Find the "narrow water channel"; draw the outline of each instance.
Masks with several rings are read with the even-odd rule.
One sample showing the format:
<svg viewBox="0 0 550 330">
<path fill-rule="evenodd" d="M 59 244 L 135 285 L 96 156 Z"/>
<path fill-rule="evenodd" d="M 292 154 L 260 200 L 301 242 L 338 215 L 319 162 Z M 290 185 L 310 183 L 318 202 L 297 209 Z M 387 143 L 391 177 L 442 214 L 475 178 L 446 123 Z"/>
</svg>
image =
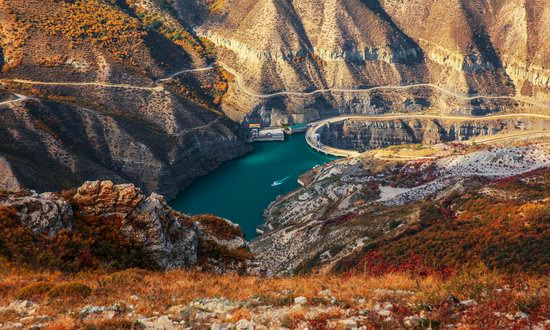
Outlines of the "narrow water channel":
<svg viewBox="0 0 550 330">
<path fill-rule="evenodd" d="M 323 155 L 309 148 L 305 140 L 304 134 L 289 136 L 285 142 L 258 142 L 253 144 L 254 151 L 244 156 L 225 163 L 216 171 L 204 177 L 198 179 L 175 199 L 170 203 L 173 208 L 187 214 L 212 214 L 226 218 L 241 225 L 248 240 L 257 236 L 255 228 L 263 222 L 263 210 L 278 196 L 289 192 L 299 187 L 297 180 L 298 176 L 318 165 L 334 160 L 334 157 Z"/>
</svg>

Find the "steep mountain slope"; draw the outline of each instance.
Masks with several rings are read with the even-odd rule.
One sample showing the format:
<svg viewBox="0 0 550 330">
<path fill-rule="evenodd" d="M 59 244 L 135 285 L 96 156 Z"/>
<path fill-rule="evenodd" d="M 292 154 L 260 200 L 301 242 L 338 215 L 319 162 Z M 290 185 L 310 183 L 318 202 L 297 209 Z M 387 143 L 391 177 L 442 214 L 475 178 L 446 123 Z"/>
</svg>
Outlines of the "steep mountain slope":
<svg viewBox="0 0 550 330">
<path fill-rule="evenodd" d="M 4 123 L 0 127 L 1 144 L 0 153 L 7 164 L 4 178 L 12 177 L 11 183 L 3 188 L 27 187 L 41 191 L 59 190 L 80 185 L 84 180 L 108 178 L 118 182 L 133 182 L 149 191 L 161 192 L 170 198 L 197 177 L 215 169 L 219 163 L 248 150 L 229 129 L 234 126 L 225 119 L 194 105 L 165 97 L 158 102 L 150 104 L 150 117 L 165 115 L 164 120 L 157 124 L 162 118 L 141 118 L 131 112 L 107 114 L 76 106 L 30 99 L 18 103 L 0 106 L 0 115 Z M 136 103 L 119 101 L 104 108 L 119 107 L 123 109 Z M 171 109 L 172 114 L 159 112 L 160 109 Z"/>
<path fill-rule="evenodd" d="M 323 116 L 322 108 L 336 108 L 339 113 L 355 112 L 372 113 L 405 109 L 410 102 L 418 101 L 419 108 L 442 112 L 460 111 L 468 114 L 482 107 L 501 112 L 514 107 L 520 110 L 535 111 L 520 103 L 502 105 L 498 102 L 479 101 L 465 103 L 434 90 L 434 85 L 460 94 L 501 95 L 516 96 L 520 99 L 548 101 L 550 97 L 550 75 L 548 60 L 548 37 L 543 31 L 550 27 L 548 17 L 550 9 L 541 1 L 463 1 L 459 0 L 437 1 L 320 1 L 228 0 L 198 28 L 199 33 L 217 45 L 220 51 L 219 58 L 236 72 L 241 82 L 226 101 L 226 110 L 244 104 L 255 106 L 255 110 L 249 117 L 250 121 L 257 121 L 261 111 L 281 110 L 285 113 L 294 115 L 285 119 L 290 122 Z M 418 83 L 429 84 L 424 91 L 355 92 L 352 90 L 373 86 L 409 85 Z M 320 93 L 315 95 L 282 94 L 265 99 L 253 94 L 268 94 L 283 91 L 302 92 L 331 88 L 347 90 Z"/>
<path fill-rule="evenodd" d="M 1 40 L 5 62 L 2 75 L 3 86 L 12 92 L 34 97 L 0 104 L 0 117 L 5 124 L 0 127 L 3 142 L 0 148 L 3 174 L 12 179 L 2 181 L 3 189 L 21 186 L 46 191 L 71 187 L 91 179 L 111 179 L 117 182 L 135 182 L 148 192 L 160 192 L 171 198 L 195 178 L 214 169 L 222 162 L 247 152 L 250 148 L 244 144 L 237 127 L 219 112 L 216 105 L 224 91 L 224 79 L 217 70 L 191 71 L 207 67 L 210 57 L 204 45 L 187 30 L 172 14 L 170 8 L 151 1 L 9 1 L 3 1 L 0 17 L 3 34 Z M 179 72 L 185 79 L 169 76 Z"/>
<path fill-rule="evenodd" d="M 201 28 L 210 40 L 227 49 L 230 53 L 222 53 L 222 59 L 230 61 L 240 73 L 243 68 L 246 82 L 254 89 L 261 91 L 293 90 L 298 91 L 333 86 L 371 85 L 394 82 L 399 84 L 400 78 L 399 68 L 387 64 L 409 59 L 412 65 L 418 64 L 422 59 L 415 42 L 402 33 L 392 22 L 378 16 L 375 8 L 370 8 L 358 0 L 346 2 L 336 1 L 311 2 L 307 1 L 297 1 L 291 2 L 266 0 L 256 1 L 225 1 L 226 14 L 213 17 L 211 22 Z M 252 81 L 252 73 L 272 73 L 260 76 L 261 80 Z M 369 64 L 374 64 L 371 70 L 365 72 L 365 66 L 370 68 Z"/>
</svg>

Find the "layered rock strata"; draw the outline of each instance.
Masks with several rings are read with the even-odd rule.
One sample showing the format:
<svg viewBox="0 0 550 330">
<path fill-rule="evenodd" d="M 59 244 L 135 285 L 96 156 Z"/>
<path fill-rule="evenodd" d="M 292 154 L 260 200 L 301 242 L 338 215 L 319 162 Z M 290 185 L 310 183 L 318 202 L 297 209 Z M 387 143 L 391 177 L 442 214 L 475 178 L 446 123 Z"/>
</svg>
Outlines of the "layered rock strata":
<svg viewBox="0 0 550 330">
<path fill-rule="evenodd" d="M 543 130 L 548 124 L 547 120 L 531 118 L 525 118 L 513 119 L 509 118 L 489 120 L 485 119 L 461 121 L 440 119 L 412 119 L 390 120 L 346 120 L 325 126 L 319 130 L 321 142 L 326 145 L 341 149 L 354 150 L 362 152 L 371 149 L 375 149 L 404 144 L 433 144 L 458 141 L 473 140 L 478 137 L 486 137 L 492 135 L 525 131 L 536 131 Z"/>
</svg>

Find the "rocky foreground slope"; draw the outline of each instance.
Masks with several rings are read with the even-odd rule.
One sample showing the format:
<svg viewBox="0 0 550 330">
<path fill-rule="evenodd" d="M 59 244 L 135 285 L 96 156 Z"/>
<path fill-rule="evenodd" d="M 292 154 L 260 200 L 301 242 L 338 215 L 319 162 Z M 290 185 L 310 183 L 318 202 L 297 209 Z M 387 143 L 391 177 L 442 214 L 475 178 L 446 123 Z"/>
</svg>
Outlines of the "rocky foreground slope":
<svg viewBox="0 0 550 330">
<path fill-rule="evenodd" d="M 1 223 L 0 256 L 10 262 L 23 266 L 70 271 L 99 268 L 116 269 L 137 267 L 161 270 L 178 269 L 201 269 L 220 273 L 233 272 L 246 272 L 247 262 L 250 256 L 240 228 L 226 220 L 212 216 L 190 217 L 177 212 L 168 206 L 163 196 L 154 193 L 149 196 L 143 195 L 139 189 L 129 184 L 115 185 L 110 181 L 87 182 L 75 191 L 65 191 L 61 193 L 0 193 L 0 217 Z"/>
<path fill-rule="evenodd" d="M 89 272 L 73 275 L 37 272 L 6 273 L 0 267 L 0 273 L 4 279 L 0 293 L 0 328 L 7 329 L 27 328 L 43 329 L 231 329 L 401 329 L 444 328 L 462 329 L 483 328 L 509 328 L 543 330 L 549 326 L 548 305 L 548 289 L 543 279 L 515 274 L 514 278 L 507 278 L 482 268 L 475 268 L 446 280 L 432 277 L 414 278 L 401 274 L 378 277 L 361 276 L 335 277 L 321 276 L 271 279 L 191 273 L 178 271 L 160 273 L 132 270 L 110 274 Z"/>
</svg>

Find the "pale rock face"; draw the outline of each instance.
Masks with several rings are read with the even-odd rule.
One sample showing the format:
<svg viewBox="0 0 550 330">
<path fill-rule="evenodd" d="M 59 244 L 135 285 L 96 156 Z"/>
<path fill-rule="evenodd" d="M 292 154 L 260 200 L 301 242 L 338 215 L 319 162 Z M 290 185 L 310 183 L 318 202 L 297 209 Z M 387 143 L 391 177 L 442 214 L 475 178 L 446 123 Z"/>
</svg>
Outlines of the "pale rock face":
<svg viewBox="0 0 550 330">
<path fill-rule="evenodd" d="M 409 58 L 415 58 L 419 56 L 420 50 L 413 48 L 408 48 L 392 49 L 384 45 L 376 46 L 367 46 L 362 49 L 357 48 L 351 49 L 335 49 L 313 48 L 309 49 L 305 48 L 294 50 L 261 50 L 255 49 L 253 45 L 249 45 L 238 40 L 230 38 L 227 38 L 212 31 L 199 31 L 198 34 L 208 39 L 218 46 L 230 50 L 236 54 L 241 58 L 258 63 L 269 60 L 282 61 L 290 61 L 297 58 L 307 56 L 315 56 L 320 59 L 328 62 L 365 61 L 373 62 L 380 61 L 390 64 Z"/>
<path fill-rule="evenodd" d="M 39 233 L 51 236 L 55 235 L 62 229 L 72 229 L 72 224 L 73 212 L 69 204 L 65 201 L 49 193 L 38 195 L 34 194 L 29 196 L 17 196 L 17 195 L 0 198 L 0 206 L 9 206 L 17 211 L 16 216 L 19 221 L 32 229 L 34 233 Z"/>
<path fill-rule="evenodd" d="M 122 233 L 143 248 L 154 264 L 154 268 L 164 269 L 183 268 L 189 267 L 197 261 L 198 227 L 184 216 L 172 210 L 167 204 L 163 196 L 154 193 L 148 197 L 144 196 L 138 188 L 131 184 L 114 185 L 111 181 L 95 181 L 86 183 L 78 189 L 78 193 L 74 197 L 75 203 L 79 205 L 79 216 L 91 216 L 95 215 L 106 216 L 117 215 L 122 221 Z"/>
<path fill-rule="evenodd" d="M 131 216 L 126 218 L 123 227 L 124 232 L 141 245 L 145 247 L 145 251 L 157 262 L 159 268 L 165 269 L 180 268 L 184 268 L 194 264 L 197 260 L 197 249 L 199 242 L 199 231 L 197 225 L 186 220 L 178 214 L 174 213 L 168 206 L 163 196 L 154 193 L 144 200 L 133 212 Z"/>
<path fill-rule="evenodd" d="M 320 130 L 322 143 L 329 146 L 344 149 L 362 151 L 409 143 L 437 144 L 435 143 L 462 141 L 504 133 L 517 132 L 523 130 L 536 130 L 549 124 L 546 120 L 533 118 L 525 119 L 518 119 L 504 118 L 491 121 L 471 120 L 460 122 L 447 121 L 443 119 L 432 120 L 428 119 L 406 119 L 387 121 L 364 121 L 348 120 L 338 123 L 332 123 L 329 129 L 325 128 Z"/>
<path fill-rule="evenodd" d="M 0 157 L 0 190 L 17 191 L 21 189 L 21 186 L 14 174 L 12 169 L 8 161 L 4 157 Z"/>
</svg>

